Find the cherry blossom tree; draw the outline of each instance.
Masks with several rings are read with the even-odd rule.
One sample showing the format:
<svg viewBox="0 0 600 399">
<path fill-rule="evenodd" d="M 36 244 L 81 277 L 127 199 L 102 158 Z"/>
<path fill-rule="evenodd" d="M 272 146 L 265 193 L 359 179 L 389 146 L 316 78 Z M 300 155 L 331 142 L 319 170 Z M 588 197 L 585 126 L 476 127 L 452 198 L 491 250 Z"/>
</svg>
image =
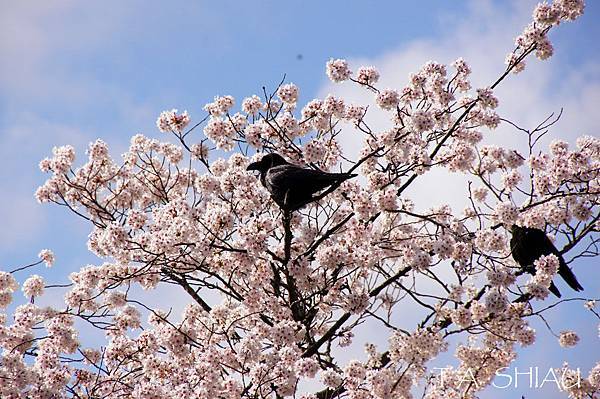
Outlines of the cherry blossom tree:
<svg viewBox="0 0 600 399">
<path fill-rule="evenodd" d="M 495 112 L 499 102 L 493 91 L 514 73 L 522 73 L 529 58 L 548 59 L 554 51 L 547 33 L 584 13 L 582 0 L 558 0 L 537 5 L 531 22 L 518 37 L 502 74 L 487 87 L 471 89 L 469 64 L 460 58 L 450 66 L 430 61 L 411 76 L 405 88 L 378 88 L 379 72 L 371 65 L 353 70 L 344 59 L 329 60 L 325 69 L 332 82 L 357 85 L 373 93 L 376 104 L 390 116 L 387 130 L 375 131 L 368 125 L 368 107 L 330 95 L 298 106 L 298 86 L 283 82 L 274 91 L 244 98 L 238 111 L 232 96 L 216 97 L 196 123 L 187 112 L 164 111 L 156 122 L 164 141 L 136 134 L 122 159 L 113 159 L 104 141 L 90 143 L 84 165 L 76 166 L 73 146 L 58 147 L 39 167 L 51 177 L 35 192 L 39 202 L 62 205 L 91 225 L 88 248 L 104 262 L 69 275 L 63 308 L 36 305 L 43 292 L 57 288 L 33 274 L 19 287 L 29 302 L 16 307 L 12 315 L 0 313 L 0 397 L 5 398 L 320 398 L 409 398 L 418 392 L 426 398 L 471 398 L 491 383 L 498 370 L 514 362 L 519 346 L 535 345 L 536 333 L 529 323 L 568 301 L 581 301 L 592 317 L 598 317 L 593 297 L 565 295 L 556 301 L 547 291 L 559 265 L 556 254 L 539 257 L 534 275 L 525 274 L 512 257 L 509 244 L 512 224 L 544 229 L 576 273 L 580 259 L 599 255 L 600 138 L 581 136 L 574 145 L 558 140 L 541 149 L 540 140 L 558 119 L 553 115 L 532 130 L 520 127 Z M 301 166 L 360 174 L 332 188 L 285 221 L 282 213 L 246 165 L 273 151 Z M 424 210 L 406 194 L 415 182 L 436 168 L 468 177 L 466 209 L 453 209 L 448 205 Z M 151 290 L 166 284 L 189 300 L 181 315 L 169 311 L 168 297 L 164 309 L 153 308 L 136 299 L 135 289 Z M 43 250 L 39 262 L 0 274 L 0 308 L 6 309 L 19 289 L 16 276 L 45 262 L 50 267 L 55 261 L 52 251 Z M 485 136 L 502 122 L 528 137 L 528 152 L 483 143 Z M 567 395 L 578 398 L 600 396 L 600 362 L 577 384 L 568 384 Z M 449 349 L 449 338 L 459 340 L 454 353 L 459 365 L 445 370 L 444 378 L 430 367 L 431 361 Z M 81 344 L 75 321 L 104 332 L 105 340 L 90 348 Z M 350 129 L 363 146 L 356 158 L 344 153 L 340 132 Z M 367 323 L 381 332 L 378 342 L 356 343 L 353 335 Z M 408 329 L 397 322 L 405 308 L 417 308 L 422 320 Z M 563 347 L 578 343 L 577 332 L 566 330 L 557 335 Z M 566 380 L 576 378 L 568 365 L 555 365 Z M 354 353 L 354 361 L 339 360 L 342 352 Z M 479 383 L 465 382 L 466 373 L 473 373 Z"/>
</svg>

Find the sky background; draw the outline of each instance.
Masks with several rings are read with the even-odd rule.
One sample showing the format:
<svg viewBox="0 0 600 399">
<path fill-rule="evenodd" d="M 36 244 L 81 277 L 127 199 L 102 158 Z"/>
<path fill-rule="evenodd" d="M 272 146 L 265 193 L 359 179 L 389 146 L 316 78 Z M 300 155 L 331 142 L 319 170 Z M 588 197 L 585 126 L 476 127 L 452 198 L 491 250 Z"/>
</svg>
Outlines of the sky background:
<svg viewBox="0 0 600 399">
<path fill-rule="evenodd" d="M 126 150 L 131 136 L 139 132 L 162 139 L 154 124 L 161 110 L 176 108 L 188 111 L 194 120 L 204 117 L 202 107 L 216 95 L 232 94 L 237 100 L 275 87 L 284 76 L 301 87 L 300 104 L 332 92 L 363 103 L 373 102 L 370 95 L 349 85 L 330 85 L 324 72 L 328 58 L 347 58 L 354 69 L 361 65 L 375 65 L 382 74 L 380 87 L 402 88 L 409 74 L 430 59 L 448 64 L 461 56 L 472 66 L 474 87 L 488 86 L 504 67 L 504 57 L 513 47 L 514 39 L 529 20 L 535 1 L 465 1 L 427 0 L 418 2 L 333 0 L 329 1 L 268 1 L 246 2 L 224 1 L 106 1 L 102 2 L 56 1 L 22 2 L 3 0 L 0 18 L 0 156 L 4 163 L 0 169 L 0 269 L 8 270 L 34 260 L 41 248 L 52 248 L 58 257 L 54 269 L 36 270 L 51 282 L 64 282 L 69 272 L 99 261 L 86 250 L 88 226 L 61 207 L 37 204 L 32 193 L 47 178 L 38 170 L 38 161 L 50 154 L 53 146 L 69 144 L 75 146 L 81 163 L 87 144 L 99 137 L 108 143 L 115 157 Z M 547 139 L 561 137 L 573 143 L 577 135 L 598 135 L 600 95 L 600 54 L 596 47 L 600 31 L 600 4 L 590 1 L 582 18 L 552 31 L 555 54 L 549 61 L 530 60 L 524 73 L 513 76 L 496 91 L 501 103 L 500 114 L 526 127 L 532 127 L 551 113 L 564 108 L 564 115 Z M 550 321 L 559 329 L 574 328 L 582 338 L 580 346 L 566 350 L 539 324 L 538 329 L 538 345 L 521 350 L 517 367 L 557 367 L 565 360 L 587 372 L 600 357 L 597 324 L 578 302 L 551 313 Z M 458 177 L 433 175 L 410 193 L 419 203 L 432 205 L 437 201 L 460 205 L 464 187 Z M 589 297 L 599 297 L 598 261 L 585 261 L 574 267 Z M 504 126 L 487 137 L 488 141 L 519 148 L 525 137 Z M 550 389 L 518 388 L 512 391 L 502 390 L 500 397 L 562 397 Z M 358 147 L 350 132 L 344 134 L 346 150 L 352 152 Z M 375 112 L 371 121 L 374 127 L 384 127 L 387 120 Z M 432 196 L 424 187 L 433 183 L 441 195 Z M 481 397 L 499 397 L 499 391 L 488 389 Z M 158 302 L 156 292 L 148 300 Z"/>
</svg>

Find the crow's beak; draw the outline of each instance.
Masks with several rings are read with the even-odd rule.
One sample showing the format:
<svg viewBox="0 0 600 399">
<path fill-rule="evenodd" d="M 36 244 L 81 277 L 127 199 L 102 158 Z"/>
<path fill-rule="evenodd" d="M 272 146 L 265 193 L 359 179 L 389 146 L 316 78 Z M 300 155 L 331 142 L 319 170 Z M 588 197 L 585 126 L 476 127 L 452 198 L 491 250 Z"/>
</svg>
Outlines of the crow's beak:
<svg viewBox="0 0 600 399">
<path fill-rule="evenodd" d="M 250 171 L 251 170 L 260 170 L 260 162 L 254 162 L 250 164 L 249 164 L 246 170 Z"/>
</svg>

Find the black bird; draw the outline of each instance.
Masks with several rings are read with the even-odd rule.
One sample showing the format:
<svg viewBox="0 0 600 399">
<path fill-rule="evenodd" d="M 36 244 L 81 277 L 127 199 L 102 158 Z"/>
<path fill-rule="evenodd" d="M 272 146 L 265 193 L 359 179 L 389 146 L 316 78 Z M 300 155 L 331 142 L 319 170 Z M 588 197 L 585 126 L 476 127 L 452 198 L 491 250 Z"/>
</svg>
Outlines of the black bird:
<svg viewBox="0 0 600 399">
<path fill-rule="evenodd" d="M 513 225 L 511 230 L 512 234 L 510 245 L 513 259 L 522 267 L 522 271 L 534 275 L 535 271 L 534 261 L 544 255 L 548 255 L 552 254 L 558 257 L 559 261 L 558 273 L 568 285 L 576 291 L 582 291 L 583 287 L 580 285 L 571 269 L 569 268 L 561 254 L 542 230 L 535 228 L 524 227 Z M 560 299 L 561 295 L 557 287 L 552 282 L 549 288 L 549 290 Z"/>
<path fill-rule="evenodd" d="M 256 170 L 260 172 L 260 180 L 262 184 L 270 193 L 272 198 L 283 211 L 294 211 L 311 202 L 314 200 L 313 194 L 317 193 L 322 190 L 330 186 L 338 184 L 348 179 L 356 176 L 356 174 L 344 173 L 329 173 L 317 170 L 303 168 L 289 163 L 283 157 L 276 153 L 271 153 L 262 157 L 260 161 L 252 163 L 247 167 L 247 170 Z"/>
</svg>

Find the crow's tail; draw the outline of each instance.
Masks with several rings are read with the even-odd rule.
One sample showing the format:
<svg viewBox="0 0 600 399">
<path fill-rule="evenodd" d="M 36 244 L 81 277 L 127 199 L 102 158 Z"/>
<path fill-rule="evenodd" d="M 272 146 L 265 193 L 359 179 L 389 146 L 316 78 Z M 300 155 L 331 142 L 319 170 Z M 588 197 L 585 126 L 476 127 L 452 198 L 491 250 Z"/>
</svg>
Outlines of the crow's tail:
<svg viewBox="0 0 600 399">
<path fill-rule="evenodd" d="M 553 282 L 552 281 L 549 287 L 549 291 L 553 293 L 556 297 L 561 298 L 561 294 L 560 292 Z"/>
<path fill-rule="evenodd" d="M 558 273 L 569 286 L 576 291 L 582 291 L 583 288 L 578 281 L 576 277 L 564 260 L 562 256 L 559 256 L 560 265 L 559 266 Z"/>
</svg>

